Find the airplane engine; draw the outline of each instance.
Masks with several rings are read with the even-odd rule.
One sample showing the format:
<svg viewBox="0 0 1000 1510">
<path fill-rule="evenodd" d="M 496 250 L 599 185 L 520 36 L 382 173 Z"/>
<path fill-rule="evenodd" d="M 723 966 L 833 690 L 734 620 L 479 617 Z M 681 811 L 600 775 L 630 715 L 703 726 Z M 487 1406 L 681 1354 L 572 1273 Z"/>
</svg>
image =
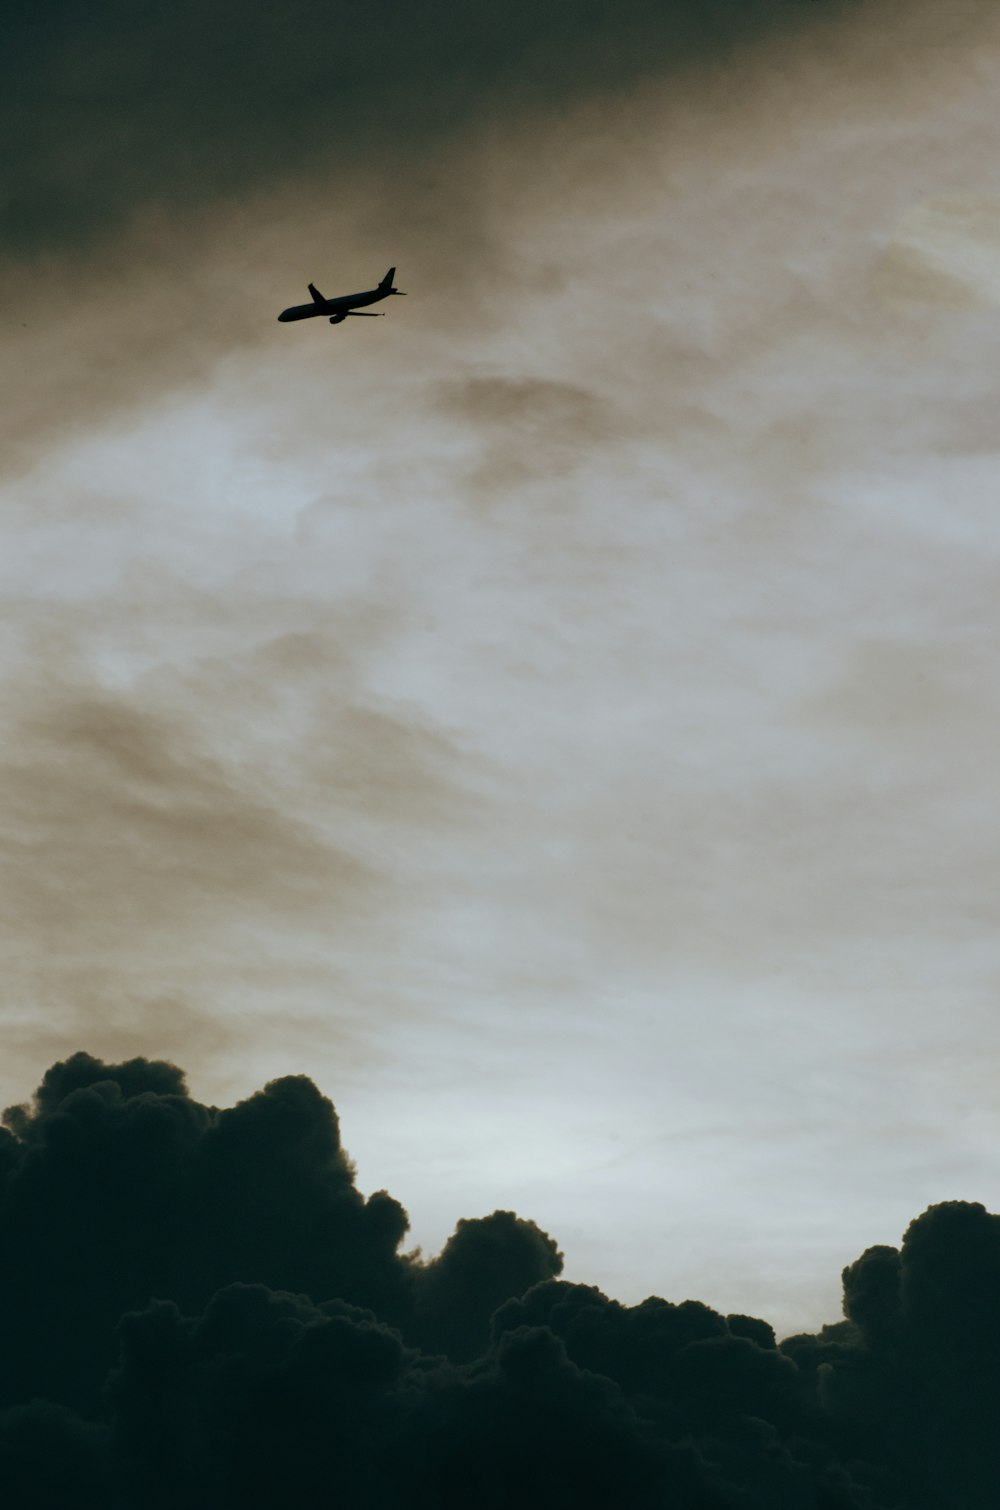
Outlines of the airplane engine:
<svg viewBox="0 0 1000 1510">
<path fill-rule="evenodd" d="M 332 325 L 343 322 L 346 317 L 345 313 L 338 313 L 329 317 L 329 323 Z"/>
</svg>

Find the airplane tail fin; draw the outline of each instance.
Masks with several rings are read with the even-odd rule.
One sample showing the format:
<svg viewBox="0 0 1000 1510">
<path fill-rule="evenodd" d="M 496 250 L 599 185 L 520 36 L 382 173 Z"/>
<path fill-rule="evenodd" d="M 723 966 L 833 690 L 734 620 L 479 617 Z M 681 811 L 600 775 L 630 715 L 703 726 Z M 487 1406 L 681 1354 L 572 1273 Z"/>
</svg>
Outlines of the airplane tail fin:
<svg viewBox="0 0 1000 1510">
<path fill-rule="evenodd" d="M 386 275 L 380 282 L 378 286 L 382 289 L 390 289 L 395 275 L 396 268 L 391 266 Z"/>
<path fill-rule="evenodd" d="M 308 283 L 308 290 L 314 302 L 320 305 L 325 305 L 327 302 L 324 297 L 312 283 Z"/>
</svg>

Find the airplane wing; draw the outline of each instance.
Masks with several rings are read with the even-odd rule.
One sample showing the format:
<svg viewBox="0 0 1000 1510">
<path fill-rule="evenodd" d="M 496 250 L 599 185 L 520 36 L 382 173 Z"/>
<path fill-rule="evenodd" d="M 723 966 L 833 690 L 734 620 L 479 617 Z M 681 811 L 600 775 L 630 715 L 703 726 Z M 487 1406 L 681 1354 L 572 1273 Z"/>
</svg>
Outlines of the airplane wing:
<svg viewBox="0 0 1000 1510">
<path fill-rule="evenodd" d="M 354 317 L 384 317 L 384 312 L 357 311 L 353 310 L 347 310 L 346 315 Z"/>
<path fill-rule="evenodd" d="M 318 304 L 325 305 L 327 301 L 324 297 L 312 283 L 308 283 L 308 289 L 314 301 Z"/>
</svg>

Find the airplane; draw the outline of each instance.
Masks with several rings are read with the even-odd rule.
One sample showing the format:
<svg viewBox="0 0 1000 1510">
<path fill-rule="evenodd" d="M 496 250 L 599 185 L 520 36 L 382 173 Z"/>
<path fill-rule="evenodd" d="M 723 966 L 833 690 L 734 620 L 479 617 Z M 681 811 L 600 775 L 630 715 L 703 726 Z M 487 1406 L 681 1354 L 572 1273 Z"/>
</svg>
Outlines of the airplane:
<svg viewBox="0 0 1000 1510">
<path fill-rule="evenodd" d="M 324 315 L 328 317 L 330 325 L 340 323 L 349 316 L 378 317 L 383 316 L 384 312 L 371 313 L 356 307 L 377 302 L 390 295 L 406 295 L 391 285 L 396 269 L 391 267 L 375 289 L 330 299 L 326 299 L 311 282 L 307 286 L 314 302 L 287 308 L 277 317 L 280 322 L 290 322 Z"/>
</svg>

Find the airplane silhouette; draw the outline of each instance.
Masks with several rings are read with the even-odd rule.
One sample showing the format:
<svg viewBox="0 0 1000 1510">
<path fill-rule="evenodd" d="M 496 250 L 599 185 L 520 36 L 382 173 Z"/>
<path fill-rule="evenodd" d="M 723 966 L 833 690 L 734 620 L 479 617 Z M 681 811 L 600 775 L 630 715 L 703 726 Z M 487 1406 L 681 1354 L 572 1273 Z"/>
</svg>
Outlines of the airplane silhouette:
<svg viewBox="0 0 1000 1510">
<path fill-rule="evenodd" d="M 325 315 L 331 324 L 340 323 L 349 316 L 380 317 L 384 312 L 372 314 L 356 307 L 377 302 L 390 295 L 404 294 L 392 286 L 392 282 L 396 269 L 391 267 L 375 289 L 330 299 L 326 299 L 311 282 L 308 287 L 313 303 L 286 308 L 277 318 L 282 322 L 290 322 Z"/>
</svg>

